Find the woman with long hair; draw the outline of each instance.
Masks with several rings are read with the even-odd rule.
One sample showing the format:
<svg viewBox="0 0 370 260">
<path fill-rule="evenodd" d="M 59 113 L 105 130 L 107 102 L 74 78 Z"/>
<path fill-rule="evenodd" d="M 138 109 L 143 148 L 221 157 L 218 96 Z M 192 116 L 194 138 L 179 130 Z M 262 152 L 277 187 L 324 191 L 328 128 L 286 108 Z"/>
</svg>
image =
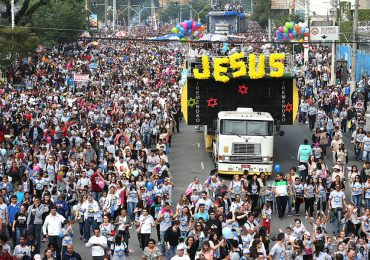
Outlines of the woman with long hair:
<svg viewBox="0 0 370 260">
<path fill-rule="evenodd" d="M 314 208 L 315 196 L 315 185 L 312 177 L 310 175 L 307 179 L 307 181 L 304 185 L 304 193 L 305 207 L 305 211 L 307 215 L 309 213 L 310 218 L 311 217 L 313 217 Z"/>
<path fill-rule="evenodd" d="M 82 206 L 86 201 L 88 196 L 81 194 L 78 201 L 76 215 L 75 214 L 75 219 L 77 220 L 79 224 L 80 240 L 84 239 L 83 238 L 84 233 L 85 219 L 83 214 L 84 212 L 84 210 Z"/>
<path fill-rule="evenodd" d="M 190 222 L 192 217 L 190 209 L 188 206 L 184 206 L 179 214 L 175 214 L 173 217 L 175 220 L 175 218 L 179 221 L 180 225 L 180 228 L 179 226 L 181 236 L 186 237 L 187 233 L 189 232 L 190 226 Z"/>
<path fill-rule="evenodd" d="M 213 260 L 213 251 L 210 245 L 209 241 L 204 241 L 202 245 L 201 250 L 198 252 L 197 253 L 196 259 L 200 257 L 201 255 L 205 258 L 202 259 L 209 260 Z"/>
<path fill-rule="evenodd" d="M 258 176 L 256 175 L 257 174 L 253 175 L 251 180 L 249 181 L 248 186 L 248 191 L 250 195 L 250 197 L 252 204 L 252 212 L 256 210 L 258 205 L 258 200 L 260 189 L 260 184 L 258 180 L 257 179 Z"/>
<path fill-rule="evenodd" d="M 181 212 L 183 207 L 188 207 L 190 210 L 192 206 L 188 198 L 185 194 L 182 194 L 180 199 L 177 205 L 176 206 L 176 214 L 179 214 Z"/>
<path fill-rule="evenodd" d="M 198 244 L 193 236 L 188 236 L 186 239 L 185 243 L 187 247 L 187 254 L 188 254 L 190 259 L 193 260 L 195 260 L 195 256 L 199 245 Z"/>
<path fill-rule="evenodd" d="M 316 164 L 316 160 L 314 155 L 310 155 L 308 159 L 308 164 L 307 162 L 308 168 L 308 174 L 310 175 L 314 169 L 315 170 L 317 168 Z"/>
<path fill-rule="evenodd" d="M 355 142 L 354 148 L 355 156 L 355 160 L 362 160 L 362 156 L 363 142 L 364 137 L 366 136 L 364 131 L 362 127 L 360 127 L 356 132 L 355 136 L 354 137 L 354 144 Z"/>
<path fill-rule="evenodd" d="M 317 210 L 318 214 L 319 213 L 321 209 L 324 212 L 326 212 L 326 198 L 327 192 L 326 185 L 323 178 L 322 177 L 318 177 L 316 184 L 315 190 L 316 194 Z"/>
<path fill-rule="evenodd" d="M 194 237 L 195 241 L 196 242 L 198 246 L 197 250 L 200 249 L 200 248 L 205 240 L 205 233 L 203 231 L 204 229 L 202 223 L 198 222 L 197 221 L 194 225 L 193 229 L 189 232 L 188 236 L 190 236 Z"/>
<path fill-rule="evenodd" d="M 353 183 L 355 181 L 355 177 L 361 174 L 358 171 L 358 169 L 356 165 L 352 165 L 351 169 L 348 174 L 348 179 L 350 183 Z"/>
<path fill-rule="evenodd" d="M 126 259 L 126 255 L 125 252 L 127 248 L 127 246 L 125 242 L 124 243 L 123 235 L 119 234 L 117 234 L 115 238 L 115 239 L 114 243 L 111 244 L 110 251 L 112 256 L 111 260 L 122 260 Z"/>
<path fill-rule="evenodd" d="M 351 186 L 351 198 L 353 203 L 356 208 L 357 206 L 357 212 L 359 216 L 360 214 L 360 208 L 362 199 L 363 189 L 363 185 L 361 180 L 360 175 L 357 175 Z"/>
</svg>

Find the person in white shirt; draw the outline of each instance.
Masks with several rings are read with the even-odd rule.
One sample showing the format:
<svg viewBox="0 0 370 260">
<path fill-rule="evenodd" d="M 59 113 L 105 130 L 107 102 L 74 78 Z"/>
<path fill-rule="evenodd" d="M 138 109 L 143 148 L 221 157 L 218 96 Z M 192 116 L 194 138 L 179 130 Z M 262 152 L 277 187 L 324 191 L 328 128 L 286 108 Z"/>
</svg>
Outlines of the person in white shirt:
<svg viewBox="0 0 370 260">
<path fill-rule="evenodd" d="M 185 255 L 185 246 L 182 244 L 181 244 L 177 246 L 177 251 L 176 255 L 171 258 L 171 260 L 190 260 L 190 257 L 187 255 Z"/>
<path fill-rule="evenodd" d="M 62 227 L 62 225 L 65 220 L 65 218 L 61 215 L 57 213 L 57 211 L 56 206 L 52 206 L 51 209 L 50 213 L 45 219 L 43 227 L 43 231 L 44 235 L 49 238 L 48 239 L 49 243 L 56 242 L 58 246 L 60 249 L 62 245 L 62 241 L 59 235 L 60 235 Z"/>
<path fill-rule="evenodd" d="M 31 258 L 31 252 L 29 246 L 26 245 L 26 240 L 25 236 L 21 235 L 19 239 L 20 244 L 15 246 L 13 255 L 14 257 L 14 259 L 26 259 Z"/>
<path fill-rule="evenodd" d="M 86 244 L 85 246 L 92 249 L 92 259 L 95 260 L 103 260 L 105 255 L 105 248 L 106 250 L 108 246 L 107 242 L 107 238 L 105 236 L 101 236 L 100 234 L 100 230 L 99 228 L 95 228 L 94 231 L 94 236 L 90 237 L 90 238 Z"/>
<path fill-rule="evenodd" d="M 156 224 L 153 217 L 152 216 L 148 214 L 148 210 L 145 207 L 142 211 L 142 215 L 140 215 L 139 220 L 139 226 L 137 229 L 137 231 L 140 235 L 140 240 L 142 251 L 148 244 L 148 242 L 150 238 L 152 226 L 153 228 Z"/>
<path fill-rule="evenodd" d="M 101 214 L 101 212 L 100 207 L 98 202 L 94 200 L 91 194 L 89 194 L 87 200 L 82 204 L 81 209 L 83 213 L 85 221 L 84 232 L 84 237 L 85 241 L 88 241 L 91 235 L 91 230 L 95 223 L 97 219 Z"/>
<path fill-rule="evenodd" d="M 345 199 L 345 195 L 343 191 L 341 191 L 341 186 L 340 184 L 336 184 L 335 189 L 330 193 L 329 198 L 329 211 L 332 210 L 334 214 L 333 229 L 333 233 L 338 233 L 341 229 L 341 222 L 343 215 L 343 209 L 345 205 L 346 207 Z"/>
</svg>

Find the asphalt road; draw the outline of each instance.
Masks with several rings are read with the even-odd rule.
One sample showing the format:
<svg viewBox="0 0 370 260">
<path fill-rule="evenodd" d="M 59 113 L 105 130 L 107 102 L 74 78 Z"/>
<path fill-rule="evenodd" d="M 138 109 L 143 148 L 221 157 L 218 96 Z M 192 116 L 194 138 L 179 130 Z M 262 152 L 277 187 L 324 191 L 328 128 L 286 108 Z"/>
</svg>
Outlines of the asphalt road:
<svg viewBox="0 0 370 260">
<path fill-rule="evenodd" d="M 180 195 L 183 194 L 188 184 L 192 181 L 194 177 L 199 177 L 202 182 L 209 176 L 209 173 L 214 167 L 210 157 L 205 151 L 203 137 L 203 133 L 194 131 L 194 126 L 188 126 L 183 123 L 180 128 L 181 133 L 176 133 L 173 138 L 169 159 L 171 166 L 170 170 L 174 178 L 175 186 L 173 192 L 173 206 L 175 206 Z M 282 126 L 281 130 L 286 131 L 284 136 L 276 136 L 275 140 L 274 157 L 275 162 L 281 165 L 283 172 L 287 171 L 291 166 L 297 166 L 297 162 L 296 157 L 298 148 L 305 138 L 311 140 L 312 132 L 309 131 L 307 126 L 303 126 L 300 122 L 290 126 Z M 276 234 L 280 229 L 285 230 L 286 226 L 294 225 L 294 221 L 295 217 L 286 218 L 281 221 L 278 220 L 277 215 L 273 213 L 271 229 L 271 235 Z M 73 244 L 76 251 L 80 253 L 83 259 L 90 259 L 91 255 L 91 251 L 85 247 L 83 242 L 78 239 L 78 224 L 74 224 L 75 237 L 73 239 Z M 131 236 L 129 243 L 129 248 L 133 251 L 127 259 L 141 259 L 141 254 L 135 230 L 134 228 L 130 230 Z M 344 139 L 346 147 L 350 155 L 350 161 L 348 165 L 356 164 L 361 170 L 361 163 L 352 161 L 353 155 L 353 147 L 347 135 Z M 312 228 L 301 214 L 300 218 L 308 230 L 312 232 Z M 151 236 L 157 241 L 155 229 L 154 228 Z M 327 160 L 328 166 L 333 166 L 331 160 Z M 331 226 L 329 223 L 328 228 L 329 234 L 331 234 Z M 45 248 L 47 243 L 43 243 L 42 249 L 42 253 Z M 304 205 L 301 205 L 301 213 L 304 209 Z M 275 176 L 271 176 L 271 181 Z M 347 199 L 349 195 L 347 191 Z M 230 180 L 230 178 L 225 179 Z"/>
</svg>

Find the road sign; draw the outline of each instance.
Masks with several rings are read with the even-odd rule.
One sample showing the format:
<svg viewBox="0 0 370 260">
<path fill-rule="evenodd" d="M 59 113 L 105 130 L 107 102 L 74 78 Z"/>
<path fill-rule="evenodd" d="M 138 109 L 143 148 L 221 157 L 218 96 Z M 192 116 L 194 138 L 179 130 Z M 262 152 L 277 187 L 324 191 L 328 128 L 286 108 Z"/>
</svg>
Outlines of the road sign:
<svg viewBox="0 0 370 260">
<path fill-rule="evenodd" d="M 339 40 L 339 30 L 338 26 L 311 26 L 310 31 L 310 40 L 313 41 L 335 41 Z"/>
</svg>

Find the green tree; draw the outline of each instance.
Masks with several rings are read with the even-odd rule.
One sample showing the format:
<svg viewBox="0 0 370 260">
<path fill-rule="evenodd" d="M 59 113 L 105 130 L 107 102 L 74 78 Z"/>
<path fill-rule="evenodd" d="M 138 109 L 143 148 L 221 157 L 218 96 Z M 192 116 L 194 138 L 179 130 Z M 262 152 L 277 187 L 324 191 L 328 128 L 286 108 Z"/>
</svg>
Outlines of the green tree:
<svg viewBox="0 0 370 260">
<path fill-rule="evenodd" d="M 45 6 L 40 7 L 34 14 L 31 21 L 35 31 L 39 35 L 41 40 L 47 45 L 53 45 L 61 43 L 74 41 L 78 38 L 82 30 L 85 30 L 87 26 L 87 15 L 84 9 L 84 1 L 80 0 L 65 0 L 63 1 L 54 1 Z M 58 28 L 56 29 L 43 29 L 41 28 Z"/>
<path fill-rule="evenodd" d="M 166 7 L 159 12 L 160 18 L 162 21 L 167 22 L 171 21 L 172 20 L 178 20 L 181 13 L 181 17 L 182 21 L 189 18 L 190 14 L 190 9 L 188 5 L 182 5 L 178 2 L 170 2 Z"/>
<path fill-rule="evenodd" d="M 189 4 L 193 10 L 193 18 L 196 19 L 198 18 L 198 13 L 199 15 L 199 19 L 203 22 L 201 23 L 206 23 L 206 16 L 211 9 L 212 9 L 210 5 L 207 3 L 209 3 L 208 1 L 200 0 L 192 0 Z"/>
<path fill-rule="evenodd" d="M 0 66 L 5 66 L 10 64 L 19 57 L 23 57 L 27 56 L 30 52 L 34 52 L 40 42 L 40 41 L 36 34 L 31 31 L 30 29 L 26 28 L 16 28 L 12 29 L 8 27 L 0 28 Z"/>
<path fill-rule="evenodd" d="M 263 28 L 267 28 L 268 26 L 268 19 L 271 18 L 274 20 L 278 20 L 288 16 L 288 10 L 272 10 L 271 7 L 271 0 L 265 0 L 263 1 L 259 1 L 254 5 L 253 14 L 251 18 L 251 20 L 257 21 Z"/>
</svg>

